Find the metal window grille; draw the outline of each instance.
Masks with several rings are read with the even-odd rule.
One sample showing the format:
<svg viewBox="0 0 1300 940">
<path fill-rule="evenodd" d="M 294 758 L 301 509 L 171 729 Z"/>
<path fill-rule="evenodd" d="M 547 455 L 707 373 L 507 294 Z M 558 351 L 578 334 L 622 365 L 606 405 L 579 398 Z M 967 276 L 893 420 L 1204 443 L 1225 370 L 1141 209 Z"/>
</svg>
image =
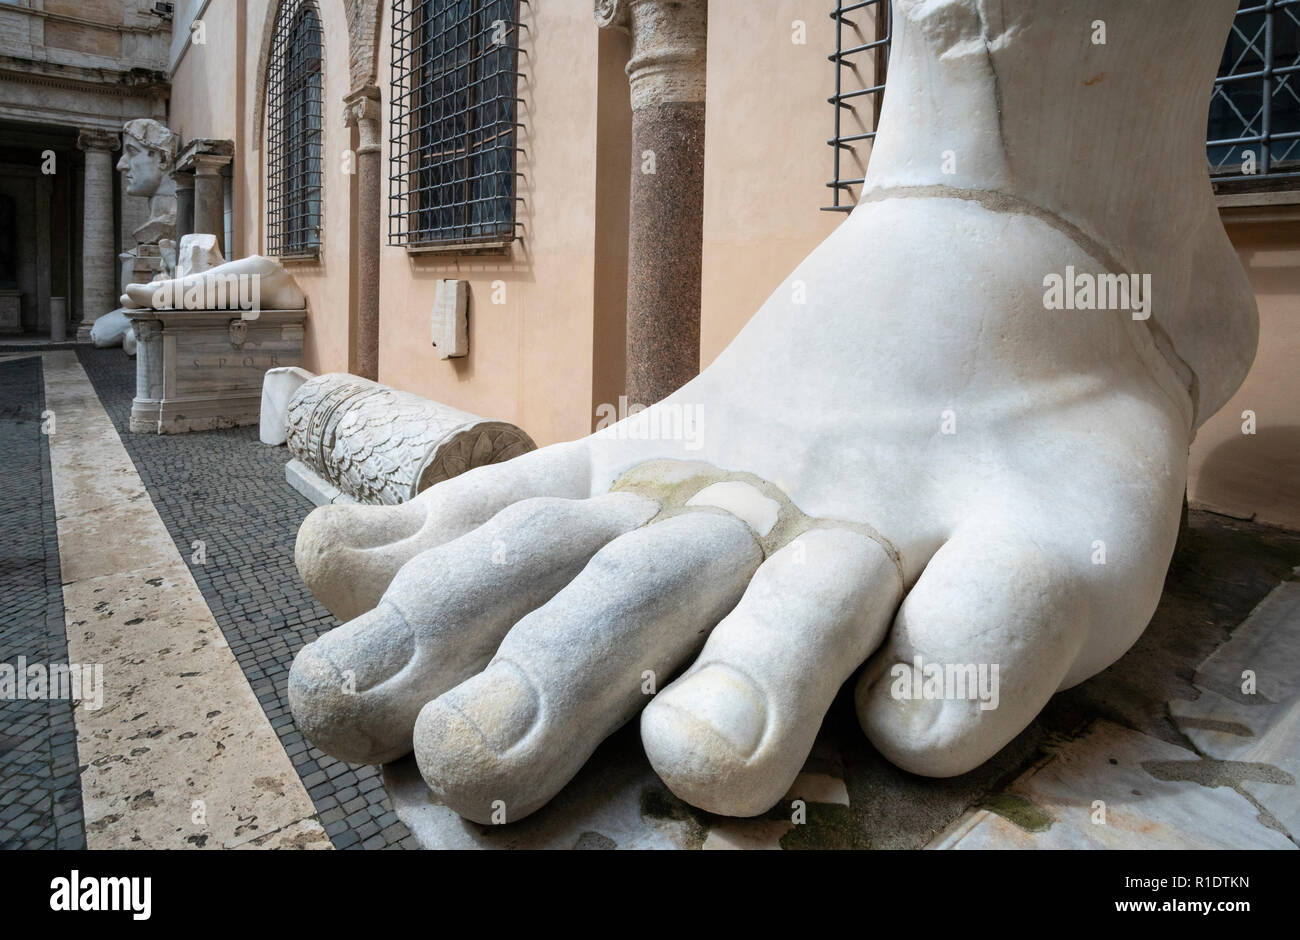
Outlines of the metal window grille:
<svg viewBox="0 0 1300 940">
<path fill-rule="evenodd" d="M 1212 176 L 1218 189 L 1231 182 L 1259 181 L 1269 187 L 1296 185 L 1300 172 L 1300 0 L 1239 0 L 1239 9 L 1223 55 L 1209 112 L 1207 151 Z M 837 49 L 830 59 L 836 66 L 835 94 L 829 100 L 835 110 L 834 137 L 828 142 L 834 150 L 833 204 L 824 211 L 850 211 L 856 203 L 855 187 L 862 185 L 863 177 L 846 174 L 846 154 L 856 155 L 855 143 L 875 138 L 875 120 L 883 94 L 892 28 L 887 0 L 839 3 L 831 16 L 837 26 Z M 845 127 L 846 120 L 859 114 L 853 100 L 874 95 L 875 105 L 870 129 Z M 866 42 L 856 20 L 847 15 L 876 5 L 877 38 Z M 870 69 L 859 57 L 871 54 Z"/>
<path fill-rule="evenodd" d="M 822 211 L 851 211 L 857 200 L 858 187 L 864 182 L 865 157 L 859 157 L 857 144 L 874 139 L 885 86 L 885 77 L 892 34 L 892 12 L 889 0 L 859 0 L 838 3 L 831 15 L 836 24 L 836 51 L 828 57 L 835 67 L 835 93 L 829 100 L 834 110 L 834 135 L 827 143 L 833 148 L 833 178 L 827 184 L 833 195 L 832 205 Z M 865 115 L 861 107 L 868 102 L 871 107 L 870 116 Z"/>
<path fill-rule="evenodd" d="M 414 249 L 459 246 L 468 248 L 503 245 L 516 237 L 516 155 L 518 150 L 519 0 L 394 0 L 392 49 L 389 243 Z"/>
<path fill-rule="evenodd" d="M 1223 57 L 1211 103 L 1207 147 L 1212 176 L 1218 185 L 1229 180 L 1300 181 L 1300 73 L 1300 0 L 1241 0 Z"/>
<path fill-rule="evenodd" d="M 268 182 L 268 253 L 277 256 L 313 255 L 319 252 L 322 208 L 322 33 L 319 15 L 314 0 L 285 0 L 277 16 L 270 53 L 267 92 Z"/>
</svg>

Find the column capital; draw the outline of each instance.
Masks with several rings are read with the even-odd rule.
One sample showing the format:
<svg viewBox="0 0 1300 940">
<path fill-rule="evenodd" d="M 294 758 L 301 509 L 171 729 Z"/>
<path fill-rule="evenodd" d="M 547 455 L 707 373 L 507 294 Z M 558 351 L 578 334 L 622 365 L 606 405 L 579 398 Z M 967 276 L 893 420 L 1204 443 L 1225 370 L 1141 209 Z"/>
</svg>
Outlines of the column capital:
<svg viewBox="0 0 1300 940">
<path fill-rule="evenodd" d="M 705 97 L 708 0 L 595 0 L 594 17 L 599 28 L 615 28 L 628 32 L 632 39 L 632 54 L 626 69 L 630 82 L 633 109 L 672 103 L 703 103 Z"/>
<path fill-rule="evenodd" d="M 85 151 L 95 150 L 108 152 L 120 149 L 121 145 L 120 134 L 113 132 L 95 128 L 80 128 L 78 133 L 77 144 L 78 149 Z"/>
<path fill-rule="evenodd" d="M 224 156 L 200 154 L 193 157 L 191 162 L 195 176 L 218 176 L 224 167 L 230 164 L 232 157 Z"/>
<path fill-rule="evenodd" d="M 232 161 L 234 152 L 234 145 L 232 140 L 199 138 L 187 142 L 178 153 L 175 160 L 175 169 L 181 172 L 218 171 Z"/>
<path fill-rule="evenodd" d="M 599 28 L 616 28 L 627 32 L 631 30 L 630 0 L 596 0 L 594 10 L 594 17 Z"/>
<path fill-rule="evenodd" d="M 360 142 L 358 153 L 367 153 L 378 152 L 380 148 L 379 125 L 382 116 L 381 93 L 377 86 L 367 85 L 359 88 L 344 96 L 343 101 L 345 127 L 358 127 Z"/>
</svg>

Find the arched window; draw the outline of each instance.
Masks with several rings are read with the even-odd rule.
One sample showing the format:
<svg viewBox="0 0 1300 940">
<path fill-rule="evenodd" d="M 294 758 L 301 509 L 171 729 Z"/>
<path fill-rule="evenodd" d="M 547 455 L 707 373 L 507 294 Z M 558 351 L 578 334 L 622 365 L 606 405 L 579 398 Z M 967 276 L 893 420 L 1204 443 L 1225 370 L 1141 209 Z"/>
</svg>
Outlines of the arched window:
<svg viewBox="0 0 1300 940">
<path fill-rule="evenodd" d="M 284 0 L 276 20 L 270 52 L 267 81 L 268 196 L 268 252 L 275 256 L 316 255 L 320 248 L 322 172 L 322 33 L 319 14 L 313 0 Z"/>
</svg>

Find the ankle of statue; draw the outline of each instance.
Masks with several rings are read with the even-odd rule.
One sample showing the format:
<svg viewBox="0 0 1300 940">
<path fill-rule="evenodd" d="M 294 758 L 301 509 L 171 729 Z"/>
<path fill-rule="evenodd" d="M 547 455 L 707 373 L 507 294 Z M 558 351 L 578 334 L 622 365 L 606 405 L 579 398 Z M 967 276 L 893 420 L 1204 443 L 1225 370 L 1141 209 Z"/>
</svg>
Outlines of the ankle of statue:
<svg viewBox="0 0 1300 940">
<path fill-rule="evenodd" d="M 1107 272 L 1123 275 L 1136 269 L 1124 253 L 1100 240 L 1061 215 L 1039 204 L 1000 189 L 952 186 L 940 184 L 884 185 L 864 190 L 859 206 L 899 199 L 961 200 L 973 202 L 993 213 L 1012 213 L 1033 218 L 1055 229 L 1079 246 L 1082 251 L 1099 262 Z M 1150 375 L 1185 419 L 1189 428 L 1194 427 L 1199 416 L 1199 383 L 1194 370 L 1177 349 L 1172 338 L 1149 308 L 1142 317 L 1124 309 L 1116 312 L 1125 320 L 1125 327 Z"/>
</svg>

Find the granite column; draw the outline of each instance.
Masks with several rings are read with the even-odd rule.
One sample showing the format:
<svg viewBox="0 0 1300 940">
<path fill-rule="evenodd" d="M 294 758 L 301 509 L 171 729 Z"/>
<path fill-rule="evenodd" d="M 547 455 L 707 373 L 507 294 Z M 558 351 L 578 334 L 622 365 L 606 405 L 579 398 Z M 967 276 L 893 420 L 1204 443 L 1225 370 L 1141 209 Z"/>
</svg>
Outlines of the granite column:
<svg viewBox="0 0 1300 940">
<path fill-rule="evenodd" d="M 599 27 L 625 29 L 632 37 L 632 53 L 627 68 L 631 88 L 633 152 L 631 190 L 627 308 L 627 396 L 632 403 L 650 406 L 682 386 L 699 373 L 701 264 L 702 253 L 707 17 L 707 0 L 597 0 L 595 14 Z"/>
</svg>

